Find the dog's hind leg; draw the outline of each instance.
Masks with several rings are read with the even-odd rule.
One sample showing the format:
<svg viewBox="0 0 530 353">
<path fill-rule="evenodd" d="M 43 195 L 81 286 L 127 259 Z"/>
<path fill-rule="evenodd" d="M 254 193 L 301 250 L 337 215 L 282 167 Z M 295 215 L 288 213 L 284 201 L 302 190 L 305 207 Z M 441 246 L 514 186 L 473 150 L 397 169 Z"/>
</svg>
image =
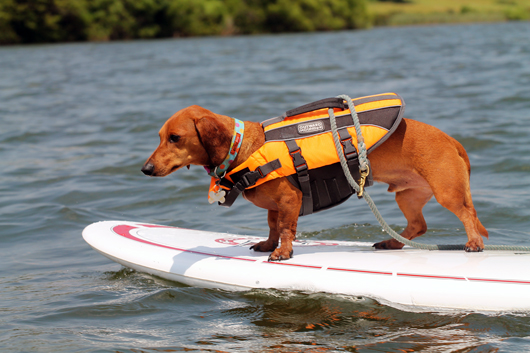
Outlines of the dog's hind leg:
<svg viewBox="0 0 530 353">
<path fill-rule="evenodd" d="M 439 170 L 424 174 L 424 177 L 432 188 L 435 198 L 441 205 L 455 214 L 464 225 L 468 240 L 465 246 L 465 251 L 472 252 L 482 251 L 485 247 L 481 236 L 488 237 L 488 233 L 478 218 L 472 199 L 470 185 L 470 167 L 469 160 L 465 151 L 461 145 L 455 140 L 451 139 L 455 150 L 452 150 L 448 145 L 447 152 L 454 151 L 457 153 L 449 153 L 445 154 L 443 159 L 439 160 Z"/>
<path fill-rule="evenodd" d="M 411 240 L 424 234 L 427 230 L 427 225 L 422 213 L 423 208 L 433 195 L 433 193 L 431 189 L 427 187 L 418 187 L 403 190 L 396 192 L 396 201 L 408 222 L 406 228 L 401 234 L 405 238 Z M 404 244 L 394 239 L 383 241 L 372 245 L 377 249 L 401 249 L 404 245 Z"/>
<path fill-rule="evenodd" d="M 487 237 L 488 233 L 478 218 L 472 201 L 470 187 L 470 163 L 466 152 L 462 145 L 450 136 L 431 126 L 411 120 L 404 119 L 394 134 L 377 149 L 369 155 L 374 173 L 374 180 L 390 184 L 389 191 L 397 191 L 396 198 L 409 223 L 402 235 L 408 237 L 418 237 L 421 233 L 419 225 L 424 224 L 423 217 L 421 211 L 428 199 L 418 200 L 416 205 L 413 195 L 421 195 L 420 189 L 425 189 L 425 198 L 430 194 L 426 191 L 431 189 L 435 198 L 441 205 L 455 214 L 464 225 L 468 237 L 468 241 L 465 246 L 466 251 L 481 251 L 484 245 L 481 236 Z M 376 244 L 376 248 L 402 248 L 401 244 L 396 241 L 387 241 Z"/>
<path fill-rule="evenodd" d="M 471 252 L 482 251 L 484 248 L 484 244 L 481 235 L 487 238 L 488 237 L 488 233 L 478 218 L 473 204 L 468 179 L 456 182 L 452 188 L 434 187 L 434 194 L 438 202 L 457 216 L 464 225 L 468 240 L 465 246 L 465 251 Z"/>
</svg>

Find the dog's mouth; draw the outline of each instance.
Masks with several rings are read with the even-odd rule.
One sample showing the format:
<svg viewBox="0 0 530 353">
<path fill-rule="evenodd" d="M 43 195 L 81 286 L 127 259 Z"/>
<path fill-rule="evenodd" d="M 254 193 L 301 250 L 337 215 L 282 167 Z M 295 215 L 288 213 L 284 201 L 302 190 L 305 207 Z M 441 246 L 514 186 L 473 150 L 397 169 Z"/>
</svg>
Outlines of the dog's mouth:
<svg viewBox="0 0 530 353">
<path fill-rule="evenodd" d="M 146 175 L 154 177 L 161 177 L 166 176 L 185 166 L 189 169 L 191 165 L 176 165 L 170 168 L 167 172 L 163 171 L 157 171 L 155 166 L 151 163 L 147 163 L 142 167 L 141 171 Z"/>
<path fill-rule="evenodd" d="M 188 171 L 190 169 L 190 165 L 177 165 L 173 167 L 172 167 L 169 172 L 168 174 L 170 174 L 179 169 L 183 167 L 187 167 Z"/>
</svg>

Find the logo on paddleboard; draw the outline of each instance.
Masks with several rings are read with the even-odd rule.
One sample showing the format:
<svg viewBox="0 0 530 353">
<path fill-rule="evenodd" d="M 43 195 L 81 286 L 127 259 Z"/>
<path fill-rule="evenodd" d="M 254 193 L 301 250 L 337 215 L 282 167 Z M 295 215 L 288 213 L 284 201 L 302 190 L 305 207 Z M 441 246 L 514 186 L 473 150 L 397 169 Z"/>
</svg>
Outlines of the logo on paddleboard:
<svg viewBox="0 0 530 353">
<path fill-rule="evenodd" d="M 227 245 L 238 246 L 251 246 L 262 241 L 266 239 L 262 237 L 227 237 L 223 238 L 215 239 L 215 242 Z M 300 240 L 296 240 L 293 242 L 293 246 L 336 246 L 340 244 L 330 241 L 322 241 Z"/>
<path fill-rule="evenodd" d="M 215 241 L 222 244 L 237 246 L 250 246 L 256 244 L 260 241 L 264 239 L 262 238 L 257 238 L 259 237 L 254 238 L 248 237 L 231 237 L 229 238 L 224 238 L 216 239 Z"/>
</svg>

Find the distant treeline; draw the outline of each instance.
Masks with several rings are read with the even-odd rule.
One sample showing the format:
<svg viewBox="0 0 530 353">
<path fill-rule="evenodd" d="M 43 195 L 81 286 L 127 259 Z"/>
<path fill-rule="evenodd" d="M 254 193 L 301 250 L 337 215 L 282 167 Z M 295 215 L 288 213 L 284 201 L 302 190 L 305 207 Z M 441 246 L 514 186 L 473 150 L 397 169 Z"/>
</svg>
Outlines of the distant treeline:
<svg viewBox="0 0 530 353">
<path fill-rule="evenodd" d="M 371 23 L 365 0 L 0 0 L 0 44 L 84 41 L 100 41 L 122 39 L 153 38 L 205 35 L 222 35 L 351 29 L 368 27 Z"/>
</svg>

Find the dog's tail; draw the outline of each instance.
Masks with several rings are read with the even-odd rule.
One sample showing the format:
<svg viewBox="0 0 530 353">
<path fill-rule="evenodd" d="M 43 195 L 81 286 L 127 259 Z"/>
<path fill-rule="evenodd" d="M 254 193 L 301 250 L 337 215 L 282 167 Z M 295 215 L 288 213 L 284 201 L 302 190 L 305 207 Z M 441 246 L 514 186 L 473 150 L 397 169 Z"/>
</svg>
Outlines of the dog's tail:
<svg viewBox="0 0 530 353">
<path fill-rule="evenodd" d="M 470 178 L 471 168 L 469 158 L 465 149 L 457 140 L 453 139 L 454 143 L 459 155 L 465 163 L 468 174 L 468 178 Z M 485 227 L 482 224 L 477 216 L 475 216 L 475 226 L 481 236 L 486 237 L 484 238 L 489 238 L 489 234 Z M 466 197 L 465 204 L 472 204 L 471 195 L 469 192 L 469 197 L 466 192 Z"/>
</svg>

